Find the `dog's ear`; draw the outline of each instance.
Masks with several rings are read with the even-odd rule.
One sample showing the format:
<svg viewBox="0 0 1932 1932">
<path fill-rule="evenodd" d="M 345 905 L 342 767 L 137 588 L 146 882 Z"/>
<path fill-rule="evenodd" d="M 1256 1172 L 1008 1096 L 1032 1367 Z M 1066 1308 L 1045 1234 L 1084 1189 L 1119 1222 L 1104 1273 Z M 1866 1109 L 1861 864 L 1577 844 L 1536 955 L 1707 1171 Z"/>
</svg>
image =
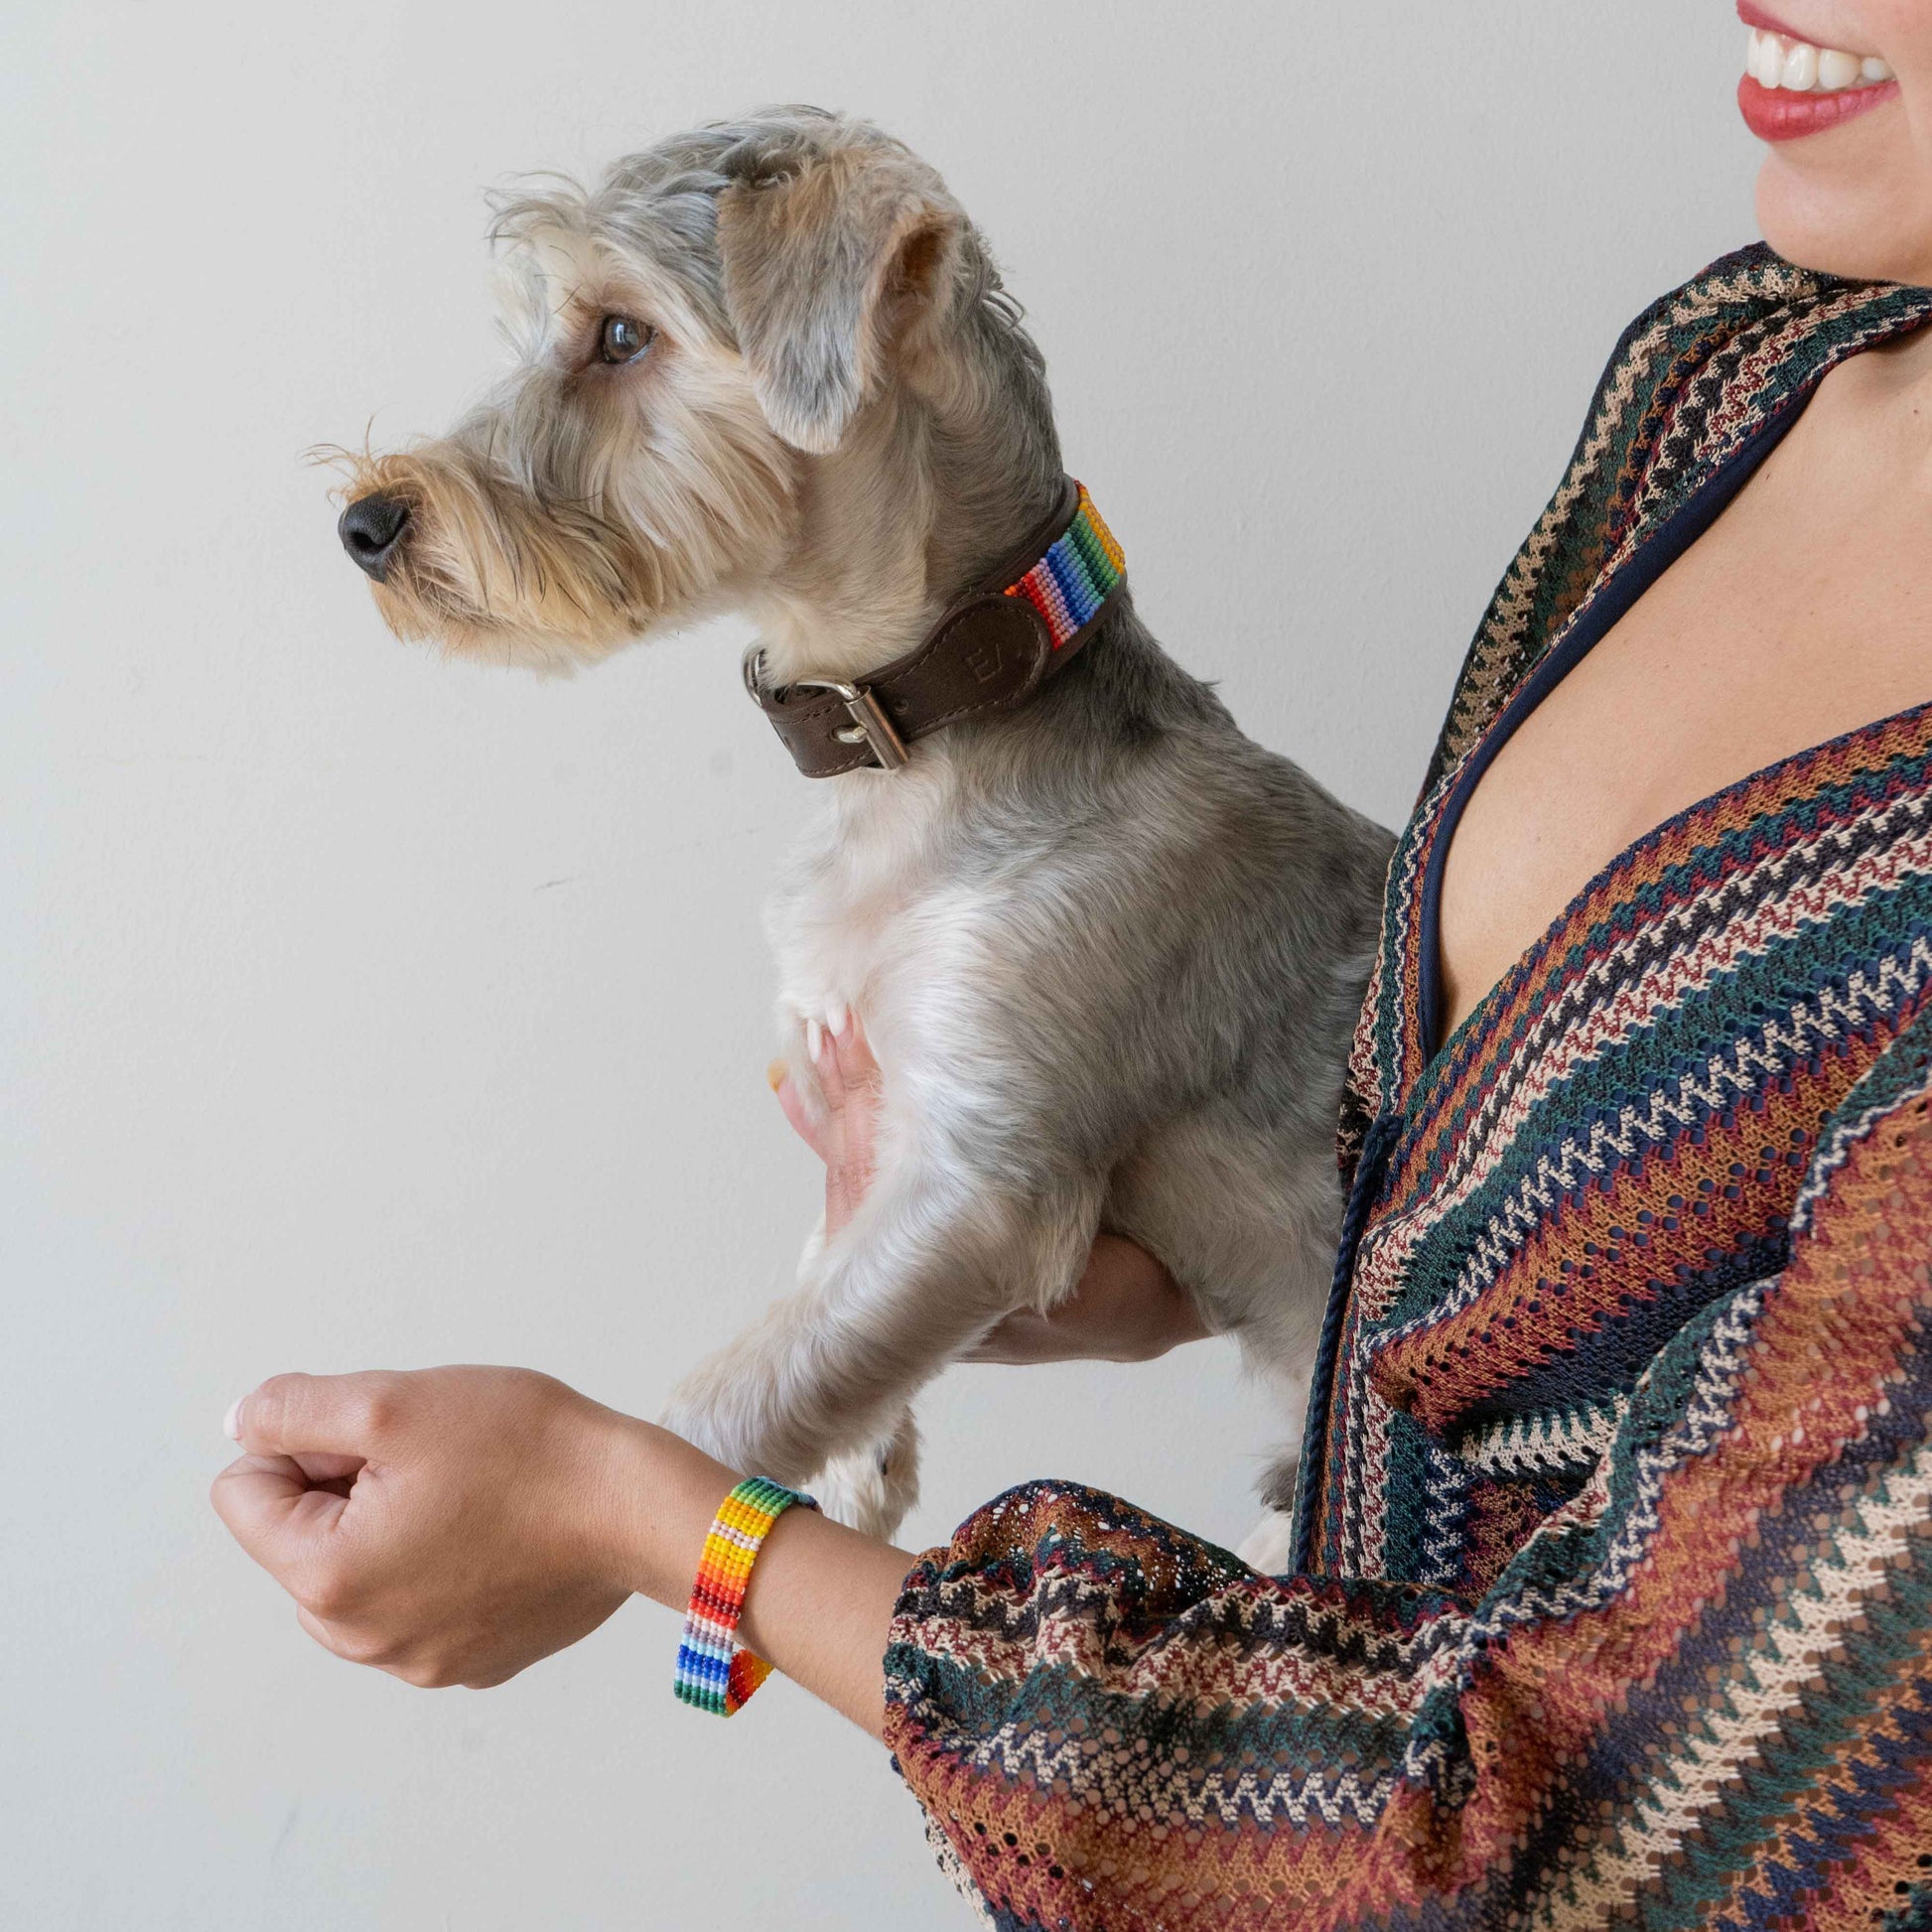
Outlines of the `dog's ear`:
<svg viewBox="0 0 1932 1932">
<path fill-rule="evenodd" d="M 773 161 L 724 189 L 717 213 L 725 302 L 761 408 L 778 436 L 802 451 L 822 455 L 837 447 L 854 413 L 873 394 L 892 357 L 921 329 L 943 320 L 951 301 L 963 216 L 930 171 L 904 151 L 857 146 L 794 161 Z"/>
</svg>

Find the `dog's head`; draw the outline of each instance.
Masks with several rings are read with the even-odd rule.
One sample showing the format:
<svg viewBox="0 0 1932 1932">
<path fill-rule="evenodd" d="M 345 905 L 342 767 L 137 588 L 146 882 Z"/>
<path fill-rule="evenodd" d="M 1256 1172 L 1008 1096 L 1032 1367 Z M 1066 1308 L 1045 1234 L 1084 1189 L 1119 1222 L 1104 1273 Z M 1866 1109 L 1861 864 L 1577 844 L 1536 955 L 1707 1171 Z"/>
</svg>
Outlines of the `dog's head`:
<svg viewBox="0 0 1932 1932">
<path fill-rule="evenodd" d="M 680 137 L 616 165 L 596 189 L 550 188 L 500 202 L 495 226 L 515 365 L 499 387 L 446 436 L 393 454 L 351 457 L 341 540 L 372 581 L 381 613 L 396 633 L 556 668 L 596 658 L 648 631 L 729 606 L 775 598 L 829 570 L 825 516 L 842 452 L 904 443 L 908 402 L 940 416 L 974 408 L 975 358 L 958 353 L 964 318 L 1003 310 L 986 256 L 936 174 L 903 147 L 865 125 L 809 109 L 786 109 Z M 842 492 L 883 497 L 879 462 Z M 893 520 L 874 502 L 871 522 Z"/>
</svg>

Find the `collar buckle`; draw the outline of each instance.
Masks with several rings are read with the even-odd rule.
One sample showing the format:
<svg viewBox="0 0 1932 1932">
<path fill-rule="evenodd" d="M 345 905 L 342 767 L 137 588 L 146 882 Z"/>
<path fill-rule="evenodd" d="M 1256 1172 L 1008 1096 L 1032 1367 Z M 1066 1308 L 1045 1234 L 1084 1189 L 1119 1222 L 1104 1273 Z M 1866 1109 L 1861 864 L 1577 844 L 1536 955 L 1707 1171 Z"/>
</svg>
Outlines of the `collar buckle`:
<svg viewBox="0 0 1932 1932">
<path fill-rule="evenodd" d="M 763 681 L 763 654 L 756 644 L 745 653 L 745 686 L 803 774 L 824 778 L 863 769 L 900 770 L 910 761 L 908 746 L 963 719 L 987 720 L 1025 705 L 1094 637 L 1125 588 L 1125 558 L 1082 485 L 1063 476 L 1055 505 L 1009 560 L 942 612 L 921 640 L 897 658 L 858 679 L 804 678 L 768 688 Z"/>
<path fill-rule="evenodd" d="M 837 680 L 799 679 L 792 688 L 825 690 L 835 693 L 845 705 L 853 724 L 832 734 L 839 743 L 854 746 L 865 743 L 882 768 L 891 771 L 902 768 L 910 761 L 907 747 L 874 692 L 866 686 Z"/>
</svg>

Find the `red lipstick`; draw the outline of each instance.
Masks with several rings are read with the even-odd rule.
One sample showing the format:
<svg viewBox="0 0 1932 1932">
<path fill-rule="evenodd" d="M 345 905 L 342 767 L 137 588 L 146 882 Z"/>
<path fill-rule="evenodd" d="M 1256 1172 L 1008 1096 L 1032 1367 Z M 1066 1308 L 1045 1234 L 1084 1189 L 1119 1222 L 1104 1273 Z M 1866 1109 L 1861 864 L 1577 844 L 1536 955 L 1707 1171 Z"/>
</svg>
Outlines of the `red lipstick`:
<svg viewBox="0 0 1932 1932">
<path fill-rule="evenodd" d="M 1748 74 L 1740 78 L 1737 97 L 1740 110 L 1751 134 L 1764 141 L 1778 143 L 1796 140 L 1840 125 L 1896 96 L 1900 87 L 1895 79 L 1872 85 L 1856 86 L 1829 93 L 1799 93 L 1784 89 L 1768 89 Z"/>
</svg>

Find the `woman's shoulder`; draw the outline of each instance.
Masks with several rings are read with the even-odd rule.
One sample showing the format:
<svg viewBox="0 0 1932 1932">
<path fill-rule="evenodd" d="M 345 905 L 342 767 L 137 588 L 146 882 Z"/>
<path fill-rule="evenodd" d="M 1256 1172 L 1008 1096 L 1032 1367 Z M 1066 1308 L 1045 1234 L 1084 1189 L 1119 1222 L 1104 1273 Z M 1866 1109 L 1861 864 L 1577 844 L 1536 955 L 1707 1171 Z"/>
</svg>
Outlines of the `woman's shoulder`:
<svg viewBox="0 0 1932 1932">
<path fill-rule="evenodd" d="M 1920 321 L 1932 307 L 1932 292 L 1886 283 L 1853 281 L 1790 264 L 1761 241 L 1727 253 L 1653 301 L 1624 328 L 1604 367 L 1565 482 L 1601 467 L 1610 449 L 1654 488 L 1665 475 L 1687 474 L 1697 453 L 1717 461 L 1832 363 L 1904 324 Z"/>
<path fill-rule="evenodd" d="M 1469 649 L 1424 788 L 1425 794 L 1459 759 L 1615 560 L 1684 503 L 1712 473 L 1803 394 L 1832 363 L 1932 314 L 1932 291 L 1846 280 L 1793 266 L 1760 242 L 1725 255 L 1648 305 L 1617 337 L 1559 487 L 1505 574 Z"/>
</svg>

